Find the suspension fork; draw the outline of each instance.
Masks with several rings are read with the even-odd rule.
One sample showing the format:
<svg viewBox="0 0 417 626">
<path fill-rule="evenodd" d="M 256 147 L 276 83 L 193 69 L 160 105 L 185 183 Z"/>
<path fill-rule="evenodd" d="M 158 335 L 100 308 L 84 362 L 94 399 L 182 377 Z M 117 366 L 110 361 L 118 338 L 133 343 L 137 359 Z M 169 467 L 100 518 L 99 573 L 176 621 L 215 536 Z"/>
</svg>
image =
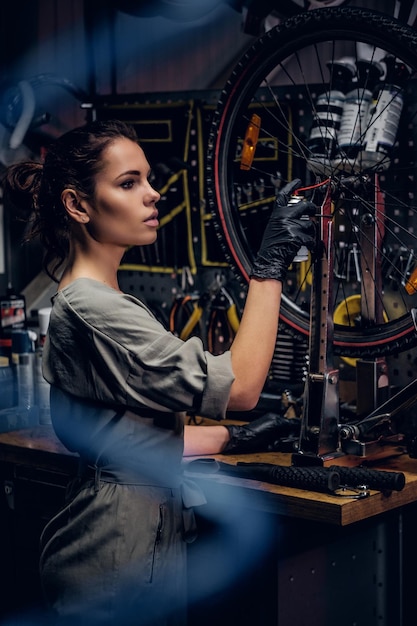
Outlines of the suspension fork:
<svg viewBox="0 0 417 626">
<path fill-rule="evenodd" d="M 339 395 L 338 391 L 339 371 L 334 367 L 333 348 L 333 270 L 334 259 L 333 246 L 334 228 L 333 213 L 334 207 L 332 202 L 329 188 L 321 209 L 318 228 L 320 241 L 317 258 L 313 266 L 313 275 L 310 315 L 309 366 L 304 392 L 304 403 L 298 453 L 293 454 L 293 465 L 322 464 L 327 458 L 333 459 L 338 455 L 339 445 Z"/>
<path fill-rule="evenodd" d="M 344 454 L 340 445 L 339 402 L 339 371 L 334 367 L 333 344 L 333 330 L 334 224 L 333 215 L 334 207 L 328 191 L 321 209 L 320 228 L 321 249 L 313 268 L 313 275 L 310 318 L 309 367 L 304 393 L 304 404 L 298 452 L 293 455 L 293 465 L 321 464 Z M 361 249 L 360 263 L 361 271 L 361 316 L 363 324 L 371 325 L 383 322 L 383 308 L 380 295 L 382 284 L 381 270 L 385 212 L 383 196 L 380 189 L 377 176 L 375 176 L 375 193 L 373 209 L 361 217 L 360 239 Z M 380 388 L 380 376 L 386 373 L 385 359 L 376 359 L 369 369 L 369 363 L 358 360 L 356 365 L 365 376 L 359 375 L 358 380 L 366 379 L 367 391 L 364 396 L 369 398 L 369 385 Z M 375 409 L 381 398 L 375 396 L 371 409 Z"/>
<path fill-rule="evenodd" d="M 373 325 L 383 323 L 383 308 L 381 299 L 382 285 L 382 274 L 381 270 L 382 260 L 382 244 L 385 232 L 385 204 L 383 195 L 380 188 L 378 176 L 375 174 L 375 186 L 374 209 L 367 212 L 361 217 L 360 240 L 361 253 L 360 257 L 361 273 L 361 319 L 363 325 Z"/>
<path fill-rule="evenodd" d="M 375 173 L 374 180 L 374 194 L 373 209 L 363 214 L 361 218 L 360 237 L 361 254 L 360 258 L 361 274 L 361 323 L 365 326 L 373 326 L 384 323 L 384 313 L 382 299 L 382 247 L 385 231 L 385 204 L 384 197 L 379 184 L 379 177 Z M 371 412 L 388 399 L 389 385 L 386 360 L 383 356 L 372 360 L 358 359 L 356 363 L 356 378 L 357 414 L 359 418 L 364 416 Z"/>
</svg>

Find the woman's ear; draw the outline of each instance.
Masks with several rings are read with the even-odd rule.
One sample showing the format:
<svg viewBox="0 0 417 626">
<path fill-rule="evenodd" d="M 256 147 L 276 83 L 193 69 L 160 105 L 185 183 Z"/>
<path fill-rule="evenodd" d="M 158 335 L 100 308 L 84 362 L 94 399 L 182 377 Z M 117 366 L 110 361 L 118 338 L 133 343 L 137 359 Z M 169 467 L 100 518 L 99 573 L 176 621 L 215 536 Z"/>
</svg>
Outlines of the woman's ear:
<svg viewBox="0 0 417 626">
<path fill-rule="evenodd" d="M 69 189 L 65 189 L 61 195 L 61 199 L 66 210 L 70 218 L 79 223 L 86 223 L 89 221 L 89 217 L 85 207 L 85 203 L 80 199 L 76 191 Z"/>
</svg>

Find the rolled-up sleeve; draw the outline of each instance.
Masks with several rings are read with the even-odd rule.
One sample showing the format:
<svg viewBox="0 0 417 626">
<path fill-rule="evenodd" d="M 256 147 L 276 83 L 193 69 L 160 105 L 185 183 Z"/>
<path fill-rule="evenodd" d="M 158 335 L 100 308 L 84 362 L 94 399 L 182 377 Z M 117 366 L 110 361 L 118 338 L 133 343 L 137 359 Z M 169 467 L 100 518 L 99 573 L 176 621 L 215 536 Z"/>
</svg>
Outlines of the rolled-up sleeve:
<svg viewBox="0 0 417 626">
<path fill-rule="evenodd" d="M 204 389 L 199 413 L 203 416 L 211 417 L 214 419 L 224 419 L 226 415 L 226 411 L 230 394 L 230 389 L 234 379 L 231 363 L 231 353 L 228 351 L 220 355 L 213 355 L 206 352 L 207 364 L 207 374 L 206 383 Z"/>
<path fill-rule="evenodd" d="M 201 341 L 197 336 L 184 341 L 165 331 L 158 338 L 130 354 L 132 361 L 127 382 L 128 402 L 143 403 L 147 406 L 161 410 L 186 411 L 214 419 L 224 419 L 226 412 L 231 388 L 234 378 L 232 369 L 230 352 L 215 356 L 204 349 Z"/>
</svg>

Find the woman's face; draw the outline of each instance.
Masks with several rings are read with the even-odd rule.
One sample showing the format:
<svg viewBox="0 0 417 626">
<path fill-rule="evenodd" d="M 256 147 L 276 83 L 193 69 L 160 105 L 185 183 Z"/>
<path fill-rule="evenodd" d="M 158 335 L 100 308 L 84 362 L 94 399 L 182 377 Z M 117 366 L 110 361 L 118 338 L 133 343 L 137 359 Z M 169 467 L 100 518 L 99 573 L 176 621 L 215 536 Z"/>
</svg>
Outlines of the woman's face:
<svg viewBox="0 0 417 626">
<path fill-rule="evenodd" d="M 126 138 L 120 138 L 111 143 L 103 153 L 103 167 L 96 177 L 95 194 L 94 200 L 88 204 L 87 212 L 89 218 L 87 229 L 90 235 L 97 241 L 104 244 L 109 244 L 126 248 L 133 245 L 145 245 L 152 244 L 157 238 L 158 216 L 156 203 L 160 198 L 160 194 L 149 184 L 150 166 L 141 147 L 134 142 Z"/>
</svg>

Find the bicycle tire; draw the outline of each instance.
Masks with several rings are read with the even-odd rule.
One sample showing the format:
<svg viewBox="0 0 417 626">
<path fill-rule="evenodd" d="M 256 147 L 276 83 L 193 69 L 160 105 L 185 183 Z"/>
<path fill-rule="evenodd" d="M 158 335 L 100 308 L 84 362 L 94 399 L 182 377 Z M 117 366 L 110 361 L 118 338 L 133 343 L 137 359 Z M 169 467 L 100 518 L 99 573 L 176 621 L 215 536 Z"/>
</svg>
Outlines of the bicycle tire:
<svg viewBox="0 0 417 626">
<path fill-rule="evenodd" d="M 314 62 L 318 72 L 323 74 L 324 61 L 320 57 L 317 49 L 332 49 L 336 51 L 344 46 L 366 45 L 400 59 L 410 70 L 410 79 L 407 84 L 407 93 L 412 93 L 417 69 L 417 32 L 387 15 L 366 9 L 351 7 L 334 7 L 301 13 L 285 21 L 259 37 L 239 60 L 221 94 L 212 120 L 207 151 L 207 187 L 209 204 L 218 236 L 227 260 L 242 285 L 247 285 L 256 250 L 252 232 L 242 222 L 242 206 L 236 199 L 236 181 L 244 180 L 236 175 L 236 157 L 238 144 L 250 119 L 249 110 L 257 106 L 266 111 L 267 97 L 283 110 L 292 101 L 285 96 L 293 89 L 296 94 L 303 93 L 303 107 L 311 107 L 310 118 L 314 107 L 313 88 L 309 82 L 304 84 L 299 79 L 308 74 Z M 364 358 L 392 354 L 409 348 L 417 343 L 417 337 L 412 310 L 417 304 L 417 295 L 407 296 L 396 291 L 394 305 L 401 312 L 395 317 L 366 326 L 335 324 L 333 337 L 334 353 Z M 393 149 L 392 164 L 400 156 L 401 173 L 392 166 L 386 174 L 383 192 L 389 199 L 391 212 L 399 211 L 402 217 L 412 213 L 411 220 L 415 217 L 408 182 L 414 178 L 414 155 L 407 143 L 417 130 L 415 106 L 407 109 L 407 120 L 400 123 L 406 130 L 402 145 L 397 141 Z M 279 319 L 298 333 L 308 336 L 310 325 L 308 307 L 295 301 L 285 284 Z M 298 137 L 287 119 L 288 143 L 286 147 L 292 158 L 292 175 L 303 180 L 310 177 L 303 154 L 297 154 L 295 148 L 306 144 L 305 129 Z M 264 86 L 263 79 L 278 68 L 282 68 L 291 60 L 297 60 L 299 68 L 296 79 L 289 77 L 287 84 L 270 88 Z M 255 214 L 261 206 L 264 217 L 259 214 L 258 224 L 268 213 L 265 200 L 246 204 Z M 404 238 L 404 248 L 414 257 L 415 236 L 409 232 Z M 300 62 L 303 54 L 308 55 L 309 66 L 304 68 Z M 392 206 L 392 198 L 400 195 L 397 208 Z M 396 290 L 400 281 L 397 275 L 391 287 Z M 378 296 L 387 299 L 388 288 Z M 277 131 L 280 113 L 277 108 Z M 328 80 L 322 88 L 328 88 Z M 294 114 L 290 106 L 288 114 Z M 314 91 L 320 92 L 315 84 Z"/>
</svg>

